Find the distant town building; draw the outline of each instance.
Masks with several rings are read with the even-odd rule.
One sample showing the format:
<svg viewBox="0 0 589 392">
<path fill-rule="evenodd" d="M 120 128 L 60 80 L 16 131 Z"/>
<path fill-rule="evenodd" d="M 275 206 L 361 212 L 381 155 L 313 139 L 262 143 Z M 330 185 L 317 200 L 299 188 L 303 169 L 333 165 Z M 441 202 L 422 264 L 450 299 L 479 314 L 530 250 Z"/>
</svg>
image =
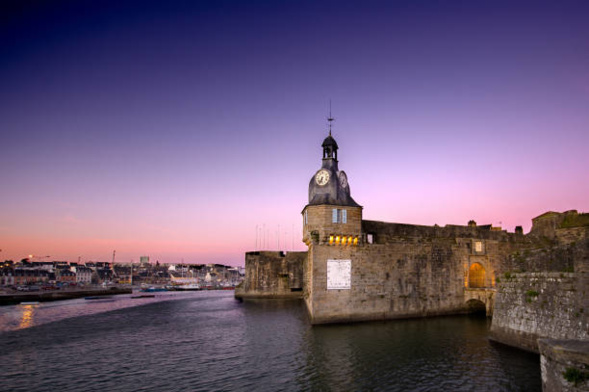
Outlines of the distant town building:
<svg viewBox="0 0 589 392">
<path fill-rule="evenodd" d="M 93 272 L 91 268 L 84 266 L 76 266 L 74 272 L 75 272 L 76 280 L 77 283 L 91 283 L 92 277 Z"/>
<path fill-rule="evenodd" d="M 27 285 L 46 282 L 49 281 L 49 274 L 46 270 L 23 269 L 14 269 L 14 285 Z"/>
</svg>

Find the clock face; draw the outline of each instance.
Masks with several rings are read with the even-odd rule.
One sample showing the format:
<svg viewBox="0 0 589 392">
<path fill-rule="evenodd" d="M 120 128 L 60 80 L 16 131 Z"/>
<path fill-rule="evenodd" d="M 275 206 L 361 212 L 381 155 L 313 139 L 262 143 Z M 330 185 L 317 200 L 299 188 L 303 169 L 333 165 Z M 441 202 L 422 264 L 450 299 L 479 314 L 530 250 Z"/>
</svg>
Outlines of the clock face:
<svg viewBox="0 0 589 392">
<path fill-rule="evenodd" d="M 323 186 L 328 183 L 329 179 L 330 179 L 330 175 L 328 171 L 324 169 L 323 169 L 316 173 L 315 180 L 318 185 Z"/>
<path fill-rule="evenodd" d="M 348 183 L 346 174 L 344 172 L 340 172 L 339 175 L 339 180 L 342 187 L 345 188 L 347 187 Z"/>
</svg>

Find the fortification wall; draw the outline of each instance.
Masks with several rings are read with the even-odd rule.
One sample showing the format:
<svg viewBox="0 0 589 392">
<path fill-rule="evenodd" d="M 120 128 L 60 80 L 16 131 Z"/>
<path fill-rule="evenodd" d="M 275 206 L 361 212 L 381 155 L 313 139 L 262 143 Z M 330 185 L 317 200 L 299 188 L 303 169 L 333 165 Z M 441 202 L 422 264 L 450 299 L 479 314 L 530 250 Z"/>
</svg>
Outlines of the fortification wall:
<svg viewBox="0 0 589 392">
<path fill-rule="evenodd" d="M 510 272 L 530 272 L 534 271 L 553 272 L 574 272 L 574 267 L 576 254 L 574 246 L 565 245 L 561 246 L 554 244 L 546 244 L 545 247 L 520 249 L 506 258 L 501 268 L 501 273 Z"/>
<path fill-rule="evenodd" d="M 557 391 L 568 392 L 585 391 L 589 390 L 589 341 L 539 339 L 538 343 L 541 355 L 541 361 L 542 381 L 543 391 Z"/>
<path fill-rule="evenodd" d="M 573 227 L 559 228 L 555 230 L 555 236 L 558 242 L 564 244 L 574 244 L 585 239 L 589 238 L 589 226 L 583 226 L 581 227 Z"/>
<path fill-rule="evenodd" d="M 550 239 L 555 239 L 562 243 L 570 243 L 584 238 L 588 238 L 589 220 L 589 213 L 579 213 L 575 210 L 570 210 L 562 213 L 556 212 L 548 212 L 532 219 L 533 225 L 529 235 L 537 237 L 544 237 Z"/>
<path fill-rule="evenodd" d="M 343 233 L 344 225 L 321 223 L 330 230 L 308 238 L 309 252 L 250 252 L 246 254 L 246 278 L 242 287 L 236 290 L 236 297 L 283 298 L 295 298 L 304 297 L 313 323 L 323 323 L 402 318 L 464 313 L 470 310 L 465 301 L 484 296 L 488 314 L 494 310 L 496 339 L 535 351 L 535 339 L 540 336 L 563 338 L 566 334 L 548 330 L 544 333 L 541 328 L 552 328 L 542 318 L 545 312 L 549 317 L 553 311 L 533 308 L 537 296 L 530 295 L 527 303 L 525 293 L 535 290 L 526 278 L 516 279 L 515 272 L 536 271 L 552 271 L 558 274 L 547 278 L 534 277 L 534 284 L 542 287 L 541 304 L 563 303 L 567 309 L 580 308 L 563 287 L 573 287 L 572 292 L 580 287 L 577 280 L 561 287 L 552 284 L 552 279 L 565 279 L 570 272 L 589 273 L 589 241 L 587 237 L 587 227 L 560 227 L 551 237 L 492 230 L 490 226 L 422 226 L 371 221 L 362 221 L 362 235 L 358 245 L 329 243 L 329 233 Z M 350 288 L 340 289 L 328 289 L 328 260 L 350 260 Z M 494 287 L 501 280 L 503 287 L 500 297 L 494 296 Z M 321 216 L 327 223 L 327 212 Z M 519 313 L 526 314 L 527 319 L 519 317 Z M 314 223 L 312 213 L 308 222 Z M 540 330 L 535 330 L 537 324 L 541 324 Z"/>
<path fill-rule="evenodd" d="M 313 324 L 324 323 L 431 316 L 436 315 L 463 313 L 467 311 L 464 299 L 463 265 L 468 262 L 468 256 L 464 250 L 459 248 L 454 239 L 422 239 L 421 243 L 410 242 L 402 240 L 394 243 L 382 244 L 373 244 L 355 247 L 339 247 L 317 244 L 312 244 L 309 251 L 308 268 L 305 297 Z M 328 260 L 351 260 L 351 280 L 349 289 L 327 290 L 327 264 Z"/>
<path fill-rule="evenodd" d="M 371 235 L 373 243 L 364 242 L 358 246 L 336 246 L 320 241 L 311 243 L 305 271 L 305 298 L 313 323 L 323 323 L 432 316 L 437 315 L 465 313 L 471 309 L 466 305 L 465 288 L 472 287 L 469 272 L 471 266 L 476 263 L 484 268 L 484 274 L 480 279 L 477 287 L 491 289 L 495 286 L 496 271 L 503 266 L 508 255 L 515 250 L 529 245 L 530 241 L 522 234 L 510 234 L 503 231 L 492 231 L 488 228 L 460 226 L 433 227 L 368 221 L 362 221 L 364 235 Z M 327 267 L 328 260 L 351 260 L 351 280 L 349 289 L 329 290 Z M 493 304 L 487 304 L 487 309 L 492 312 Z"/>
<path fill-rule="evenodd" d="M 245 278 L 243 283 L 240 287 L 236 288 L 235 298 L 302 298 L 303 288 L 303 265 L 307 257 L 307 252 L 288 252 L 288 253 L 272 251 L 246 252 L 245 263 Z"/>
<path fill-rule="evenodd" d="M 589 256 L 589 226 L 552 228 L 550 232 L 547 227 L 540 224 L 540 228 L 534 228 L 525 241 L 512 249 L 513 253 L 509 255 L 499 269 L 499 273 L 510 272 L 532 272 L 536 271 L 555 272 L 577 272 L 583 270 L 583 265 L 589 264 L 586 260 Z M 558 218 L 561 225 L 565 214 L 549 213 L 548 217 Z M 573 214 L 569 212 L 567 216 L 583 217 L 588 214 Z M 543 235 L 538 235 L 539 231 Z"/>
<path fill-rule="evenodd" d="M 581 273 L 547 272 L 532 272 L 530 273 L 506 273 L 500 280 L 495 300 L 495 307 L 490 334 L 492 339 L 506 344 L 538 353 L 537 338 L 568 339 L 574 339 L 585 340 L 589 339 L 589 274 Z"/>
</svg>

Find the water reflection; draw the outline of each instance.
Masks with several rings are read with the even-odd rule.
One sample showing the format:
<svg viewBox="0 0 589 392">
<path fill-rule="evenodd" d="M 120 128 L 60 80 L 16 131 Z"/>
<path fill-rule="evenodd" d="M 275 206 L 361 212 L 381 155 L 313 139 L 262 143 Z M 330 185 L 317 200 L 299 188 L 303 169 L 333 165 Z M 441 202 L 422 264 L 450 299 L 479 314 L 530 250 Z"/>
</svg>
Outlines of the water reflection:
<svg viewBox="0 0 589 392">
<path fill-rule="evenodd" d="M 35 311 L 38 306 L 38 304 L 22 304 L 18 306 L 22 309 L 22 313 L 21 320 L 19 325 L 19 329 L 28 328 L 34 325 L 34 319 Z"/>
<path fill-rule="evenodd" d="M 478 390 L 502 390 L 506 391 L 533 390 L 538 388 L 539 373 L 533 371 L 528 377 L 519 379 L 508 372 L 512 362 L 521 361 L 526 354 L 514 349 L 508 355 L 496 353 L 505 351 L 494 347 L 486 338 L 490 321 L 485 318 L 453 317 L 441 317 L 424 320 L 401 320 L 345 325 L 316 326 L 306 332 L 307 365 L 312 375 L 309 380 L 312 390 L 382 390 L 395 391 L 418 390 Z M 523 360 L 523 366 L 514 374 L 529 373 L 529 363 L 535 359 L 528 357 Z"/>
<path fill-rule="evenodd" d="M 142 300 L 119 297 L 113 302 L 102 304 L 79 300 L 0 308 L 0 324 L 5 320 L 15 323 L 0 339 L 0 361 L 3 365 L 3 380 L 0 391 L 61 390 L 65 391 L 92 390 L 100 391 L 165 390 L 209 391 L 214 390 L 297 391 L 528 391 L 541 390 L 538 357 L 492 344 L 487 340 L 488 320 L 465 317 L 447 317 L 338 325 L 311 326 L 303 301 L 252 301 L 239 303 L 232 298 L 232 293 L 216 292 L 195 292 L 189 296 L 175 297 L 179 301 L 169 301 L 169 297 Z M 93 313 L 104 306 L 111 310 L 100 314 Z M 124 303 L 134 306 L 122 309 Z"/>
<path fill-rule="evenodd" d="M 164 292 L 158 294 L 151 298 L 132 298 L 132 295 L 118 295 L 111 297 L 107 297 L 96 300 L 86 300 L 82 298 L 51 302 L 31 303 L 21 303 L 20 305 L 0 306 L 0 333 L 15 330 L 23 329 L 69 318 L 100 313 L 170 300 L 190 298 L 192 294 L 189 292 Z M 199 296 L 205 296 L 207 293 L 203 293 Z"/>
</svg>

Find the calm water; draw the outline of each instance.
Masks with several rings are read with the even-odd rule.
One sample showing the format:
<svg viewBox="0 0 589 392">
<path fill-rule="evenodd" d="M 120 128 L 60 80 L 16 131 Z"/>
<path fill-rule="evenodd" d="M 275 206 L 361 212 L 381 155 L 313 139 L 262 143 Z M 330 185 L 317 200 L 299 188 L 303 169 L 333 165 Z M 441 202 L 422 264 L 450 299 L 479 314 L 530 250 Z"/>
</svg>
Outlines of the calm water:
<svg viewBox="0 0 589 392">
<path fill-rule="evenodd" d="M 487 337 L 489 323 L 483 318 L 457 317 L 310 327 L 303 304 L 297 301 L 259 301 L 240 303 L 234 300 L 232 292 L 195 292 L 161 296 L 153 299 L 131 299 L 127 296 L 119 296 L 108 302 L 73 300 L 29 306 L 0 307 L 0 391 L 352 391 L 541 391 L 539 356 L 489 343 Z"/>
</svg>

